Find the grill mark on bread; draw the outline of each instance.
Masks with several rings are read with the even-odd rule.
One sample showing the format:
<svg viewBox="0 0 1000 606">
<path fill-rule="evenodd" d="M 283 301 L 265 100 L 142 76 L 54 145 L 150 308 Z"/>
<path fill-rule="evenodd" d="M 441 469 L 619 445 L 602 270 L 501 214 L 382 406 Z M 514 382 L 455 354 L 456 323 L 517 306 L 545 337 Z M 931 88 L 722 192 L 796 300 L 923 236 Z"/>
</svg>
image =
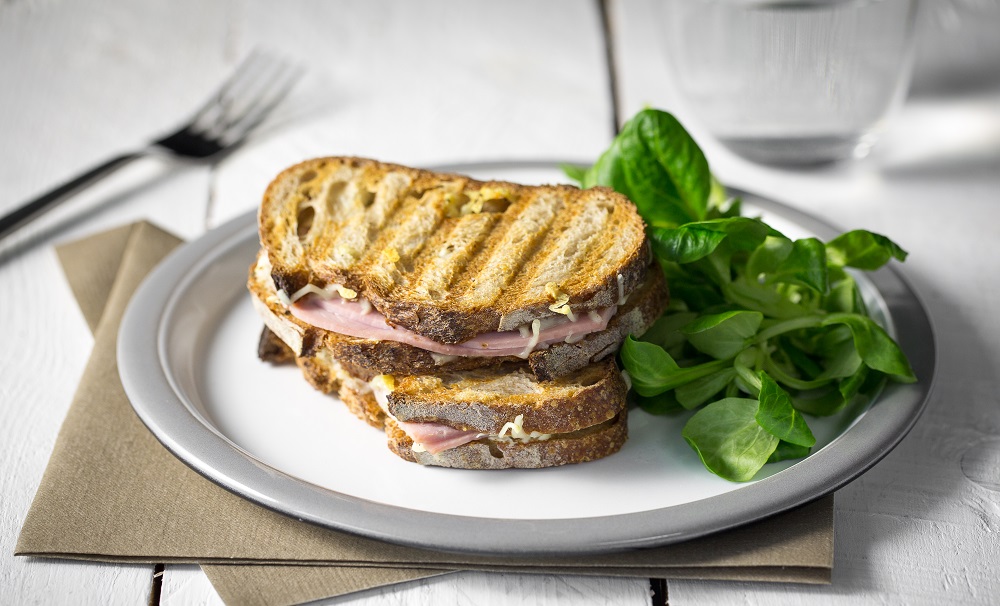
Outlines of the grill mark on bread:
<svg viewBox="0 0 1000 606">
<path fill-rule="evenodd" d="M 352 196 L 357 187 L 352 181 L 353 173 L 341 167 L 332 177 L 328 178 L 320 195 L 314 200 L 312 205 L 316 212 L 313 229 L 308 244 L 316 253 L 316 270 L 320 275 L 328 273 L 342 273 L 345 260 L 337 258 L 334 254 L 337 243 L 342 241 L 343 224 L 336 224 L 337 214 L 344 205 L 343 199 Z"/>
<path fill-rule="evenodd" d="M 495 304 L 505 292 L 523 266 L 528 262 L 545 239 L 555 219 L 563 208 L 563 199 L 546 192 L 536 191 L 523 197 L 505 211 L 503 217 L 487 240 L 482 252 L 474 258 L 462 276 L 463 280 L 468 286 L 457 294 L 466 309 L 484 308 Z"/>
<path fill-rule="evenodd" d="M 457 267 L 446 304 L 440 306 L 404 296 L 403 290 L 398 290 L 390 296 L 373 288 L 368 294 L 375 306 L 386 315 L 390 323 L 404 326 L 443 343 L 462 343 L 479 334 L 496 330 L 500 319 L 497 301 L 503 295 L 506 286 L 537 249 L 557 213 L 561 210 L 563 202 L 558 196 L 550 199 L 530 194 L 516 197 L 517 201 L 505 206 L 493 229 L 482 232 L 483 240 L 464 267 Z M 467 188 L 461 193 L 469 198 L 478 197 L 485 204 L 494 198 L 492 194 L 519 187 L 505 182 L 472 183 L 479 189 Z M 449 210 L 446 200 L 445 211 Z"/>
<path fill-rule="evenodd" d="M 372 251 L 380 231 L 394 224 L 409 198 L 420 194 L 411 190 L 412 181 L 402 173 L 390 173 L 378 183 L 351 184 L 343 197 L 349 199 L 352 210 L 347 212 L 347 219 L 341 222 L 335 229 L 331 229 L 329 255 L 334 273 L 340 277 L 355 276 L 364 270 L 366 251 Z M 349 278 L 343 281 L 356 282 L 358 280 Z"/>
<path fill-rule="evenodd" d="M 371 290 L 371 300 L 378 309 L 381 299 L 390 297 L 399 286 L 405 287 L 412 277 L 414 260 L 444 217 L 443 198 L 442 192 L 436 188 L 408 195 L 386 228 L 381 230 L 356 267 L 355 273 L 362 277 L 364 287 Z M 390 315 L 380 308 L 383 313 Z"/>
<path fill-rule="evenodd" d="M 571 212 L 565 212 L 560 215 L 540 247 L 540 251 L 523 269 L 511 287 L 511 300 L 527 298 L 544 300 L 546 296 L 545 288 L 547 283 L 554 282 L 562 288 L 581 279 L 573 268 L 585 267 L 590 272 L 590 251 L 595 240 L 600 237 L 612 209 L 607 201 L 599 198 L 592 198 L 586 205 Z"/>
<path fill-rule="evenodd" d="M 426 251 L 418 258 L 413 287 L 410 294 L 415 298 L 426 301 L 441 301 L 449 299 L 450 288 L 480 250 L 483 244 L 500 219 L 500 215 L 493 213 L 479 213 L 445 220 L 446 228 L 426 247 Z"/>
</svg>

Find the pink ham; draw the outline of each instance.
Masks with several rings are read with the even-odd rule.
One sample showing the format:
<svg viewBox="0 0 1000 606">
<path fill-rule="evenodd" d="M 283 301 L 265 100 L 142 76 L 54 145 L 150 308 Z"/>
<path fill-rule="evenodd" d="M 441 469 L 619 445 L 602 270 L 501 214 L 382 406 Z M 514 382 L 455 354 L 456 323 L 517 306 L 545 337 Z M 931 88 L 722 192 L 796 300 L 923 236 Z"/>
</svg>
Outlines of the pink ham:
<svg viewBox="0 0 1000 606">
<path fill-rule="evenodd" d="M 317 327 L 357 338 L 396 341 L 424 349 L 441 355 L 460 356 L 484 356 L 488 357 L 521 355 L 531 341 L 531 336 L 522 336 L 519 331 L 493 332 L 480 335 L 466 342 L 458 344 L 446 344 L 437 342 L 404 328 L 390 326 L 382 314 L 370 306 L 336 297 L 328 300 L 310 293 L 290 306 L 292 314 L 303 321 Z M 578 339 L 587 334 L 604 330 L 618 308 L 613 306 L 596 311 L 599 318 L 592 318 L 590 313 L 578 314 L 576 321 L 564 320 L 556 322 L 540 331 L 536 349 L 561 341 Z"/>
<path fill-rule="evenodd" d="M 430 422 L 408 422 L 396 421 L 397 425 L 416 443 L 420 444 L 428 453 L 435 454 L 462 445 L 475 440 L 483 434 L 474 430 L 459 430 L 442 424 Z"/>
</svg>

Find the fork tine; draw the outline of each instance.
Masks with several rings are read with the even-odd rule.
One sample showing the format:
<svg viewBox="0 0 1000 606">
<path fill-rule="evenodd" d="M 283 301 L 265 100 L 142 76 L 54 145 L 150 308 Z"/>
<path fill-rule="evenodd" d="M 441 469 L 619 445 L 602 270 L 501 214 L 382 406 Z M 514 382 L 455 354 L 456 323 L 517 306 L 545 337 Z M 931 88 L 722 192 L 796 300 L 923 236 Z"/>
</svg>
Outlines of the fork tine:
<svg viewBox="0 0 1000 606">
<path fill-rule="evenodd" d="M 206 135 L 216 130 L 219 123 L 227 113 L 231 112 L 236 100 L 242 96 L 244 91 L 258 76 L 262 65 L 266 65 L 267 59 L 258 55 L 252 62 L 248 61 L 240 66 L 246 65 L 246 70 L 238 69 L 234 76 L 218 94 L 212 98 L 201 113 L 190 123 L 193 130 Z"/>
<path fill-rule="evenodd" d="M 228 103 L 225 107 L 225 111 L 219 117 L 217 121 L 225 128 L 237 121 L 250 110 L 267 91 L 274 81 L 282 75 L 289 67 L 287 63 L 272 56 L 269 61 L 258 68 L 257 72 L 252 78 L 248 78 L 238 90 L 234 90 L 227 99 Z"/>
<path fill-rule="evenodd" d="M 268 62 L 269 56 L 259 49 L 255 49 L 241 62 L 229 77 L 205 102 L 194 114 L 188 123 L 195 128 L 202 128 L 211 116 L 214 110 L 218 110 L 227 103 L 235 91 L 243 87 L 246 80 L 251 79 L 260 71 L 257 66 L 261 61 Z"/>
<path fill-rule="evenodd" d="M 203 135 L 213 138 L 218 138 L 229 129 L 231 125 L 239 121 L 259 104 L 262 97 L 266 97 L 269 88 L 275 79 L 280 77 L 288 68 L 287 63 L 273 56 L 265 56 L 263 61 L 258 61 L 254 73 L 241 79 L 241 81 L 232 87 L 217 105 L 217 110 L 205 115 L 205 119 L 196 126 Z"/>
<path fill-rule="evenodd" d="M 294 66 L 290 69 L 284 69 L 282 74 L 278 74 L 279 79 L 270 86 L 253 100 L 242 114 L 229 121 L 220 135 L 220 140 L 226 145 L 230 144 L 243 138 L 248 132 L 257 127 L 284 98 L 288 95 L 305 71 L 301 66 Z"/>
</svg>

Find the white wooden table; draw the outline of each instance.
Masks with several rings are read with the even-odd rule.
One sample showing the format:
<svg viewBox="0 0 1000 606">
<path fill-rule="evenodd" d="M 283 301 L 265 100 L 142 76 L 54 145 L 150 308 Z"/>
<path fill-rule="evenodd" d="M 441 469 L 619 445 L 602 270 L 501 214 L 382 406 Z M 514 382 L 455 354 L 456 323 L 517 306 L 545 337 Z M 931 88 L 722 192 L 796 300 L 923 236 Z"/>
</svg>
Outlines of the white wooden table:
<svg viewBox="0 0 1000 606">
<path fill-rule="evenodd" d="M 165 0 L 125 1 L 11 0 L 0 3 L 0 213 L 96 162 L 158 134 L 189 112 L 250 49 L 263 44 L 309 65 L 309 75 L 257 141 L 313 120 L 320 125 L 331 154 L 347 153 L 419 165 L 480 160 L 594 158 L 613 137 L 614 125 L 648 104 L 686 115 L 673 94 L 660 39 L 660 8 L 655 0 L 616 0 L 605 4 L 575 0 L 484 2 L 300 2 Z M 1000 8 L 988 0 L 934 0 L 934 15 L 925 15 L 913 96 L 873 156 L 864 162 L 812 171 L 789 171 L 756 166 L 734 157 L 689 123 L 722 181 L 789 203 L 846 228 L 864 227 L 890 235 L 911 253 L 905 269 L 925 301 L 936 327 L 940 372 L 928 409 L 910 435 L 876 467 L 837 493 L 835 569 L 831 586 L 669 581 L 669 604 L 930 603 L 999 603 L 1000 593 L 1000 316 L 1000 83 Z M 179 166 L 153 158 L 129 167 L 29 227 L 0 249 L 0 603 L 133 604 L 147 602 L 154 586 L 152 566 L 102 565 L 13 558 L 13 545 L 93 342 L 63 278 L 51 245 L 145 217 L 187 238 L 196 237 L 219 222 L 213 198 L 223 167 Z M 650 604 L 649 580 L 462 573 L 339 599 L 344 604 Z M 168 566 L 161 580 L 159 604 L 217 604 L 220 600 L 197 566 Z"/>
</svg>

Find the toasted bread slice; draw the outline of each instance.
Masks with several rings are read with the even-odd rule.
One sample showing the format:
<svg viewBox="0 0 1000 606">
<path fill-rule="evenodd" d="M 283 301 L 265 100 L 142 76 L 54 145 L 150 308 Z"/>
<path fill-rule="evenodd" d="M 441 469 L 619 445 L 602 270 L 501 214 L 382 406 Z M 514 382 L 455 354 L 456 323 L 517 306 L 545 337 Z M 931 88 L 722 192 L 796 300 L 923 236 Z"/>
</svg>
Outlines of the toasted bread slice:
<svg viewBox="0 0 1000 606">
<path fill-rule="evenodd" d="M 482 182 L 461 176 L 436 173 L 357 158 L 322 158 L 303 162 L 284 171 L 269 185 L 259 212 L 260 239 L 272 265 L 271 277 L 279 289 L 290 295 L 310 283 L 320 288 L 336 284 L 358 292 L 392 323 L 442 343 L 461 343 L 486 332 L 511 330 L 535 320 L 571 310 L 580 313 L 614 305 L 642 284 L 651 258 L 642 220 L 628 198 L 606 188 L 579 189 L 568 185 L 532 187 L 503 182 Z"/>
<path fill-rule="evenodd" d="M 491 358 L 479 357 L 443 357 L 404 343 L 351 337 L 312 327 L 291 315 L 281 303 L 270 278 L 271 268 L 266 254 L 262 251 L 250 272 L 248 283 L 254 305 L 269 329 L 278 335 L 301 358 L 324 356 L 335 360 L 354 375 L 367 380 L 378 374 L 423 374 L 463 370 L 520 360 L 516 357 Z M 557 343 L 528 355 L 528 362 L 537 379 L 547 380 L 575 371 L 614 353 L 628 334 L 642 335 L 662 313 L 667 303 L 667 294 L 662 273 L 657 270 L 648 272 L 648 277 L 623 303 L 604 331 L 593 333 L 574 343 Z"/>
<path fill-rule="evenodd" d="M 432 375 L 396 377 L 394 388 L 387 396 L 387 409 L 396 420 L 408 422 L 437 422 L 457 429 L 477 431 L 488 434 L 498 434 L 506 424 L 519 417 L 522 431 L 549 434 L 567 433 L 608 421 L 621 411 L 624 405 L 627 388 L 613 360 L 608 359 L 550 381 L 540 381 L 522 364 L 508 364 L 473 370 Z"/>
</svg>

